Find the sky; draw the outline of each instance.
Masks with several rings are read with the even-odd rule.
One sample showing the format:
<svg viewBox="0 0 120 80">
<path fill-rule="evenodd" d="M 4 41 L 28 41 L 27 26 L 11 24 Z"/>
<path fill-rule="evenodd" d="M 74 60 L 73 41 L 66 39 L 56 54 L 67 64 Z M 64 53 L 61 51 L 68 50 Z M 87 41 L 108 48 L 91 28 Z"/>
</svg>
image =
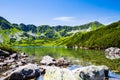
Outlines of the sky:
<svg viewBox="0 0 120 80">
<path fill-rule="evenodd" d="M 16 23 L 18 24 L 22 23 L 27 24 L 33 24 L 37 26 L 40 25 L 52 25 L 50 26 L 57 25 L 68 25 L 72 26 L 79 25 L 95 21 L 98 21 L 106 25 L 116 21 L 120 20 L 120 5 L 119 7 L 120 0 L 0 0 L 0 16 L 1 16 L 5 18 L 12 23 Z"/>
</svg>

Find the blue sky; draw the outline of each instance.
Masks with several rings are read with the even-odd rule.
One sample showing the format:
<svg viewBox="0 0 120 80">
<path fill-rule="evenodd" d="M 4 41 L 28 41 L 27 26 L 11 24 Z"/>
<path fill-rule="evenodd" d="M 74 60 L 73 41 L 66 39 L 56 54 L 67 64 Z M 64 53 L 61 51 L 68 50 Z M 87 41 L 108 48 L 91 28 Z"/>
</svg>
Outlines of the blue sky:
<svg viewBox="0 0 120 80">
<path fill-rule="evenodd" d="M 27 24 L 42 25 L 46 24 L 49 25 L 79 25 L 94 21 L 98 21 L 102 23 L 107 24 L 112 23 L 112 22 L 120 20 L 120 5 L 119 7 L 120 0 L 0 0 L 0 16 L 1 16 L 5 18 L 12 23 L 23 23 Z"/>
</svg>

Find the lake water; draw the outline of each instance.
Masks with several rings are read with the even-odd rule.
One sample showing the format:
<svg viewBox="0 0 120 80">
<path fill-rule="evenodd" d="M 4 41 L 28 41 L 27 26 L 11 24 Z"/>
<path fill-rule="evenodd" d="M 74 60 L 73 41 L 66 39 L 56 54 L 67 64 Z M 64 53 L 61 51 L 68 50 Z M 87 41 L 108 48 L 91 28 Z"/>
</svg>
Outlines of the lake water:
<svg viewBox="0 0 120 80">
<path fill-rule="evenodd" d="M 72 49 L 68 49 L 64 47 L 52 47 L 46 46 L 48 47 L 38 46 L 26 46 L 22 47 L 18 46 L 13 46 L 16 48 L 22 51 L 23 52 L 27 53 L 30 57 L 31 56 L 35 57 L 38 62 L 39 62 L 42 57 L 48 55 L 56 59 L 62 57 L 64 57 L 74 64 L 78 65 L 85 66 L 93 64 L 98 65 L 104 65 L 108 66 L 111 70 L 119 72 L 120 70 L 120 59 L 112 60 L 109 59 L 105 57 L 105 53 L 104 51 L 96 50 L 86 50 L 76 49 L 78 50 Z M 119 79 L 117 79 L 120 80 L 120 79 L 120 76 L 120 75 L 118 75 L 112 72 L 110 72 L 109 75 L 111 77 L 113 77 L 114 79 L 112 80 L 116 80 L 115 78 L 118 78 L 119 78 Z"/>
</svg>

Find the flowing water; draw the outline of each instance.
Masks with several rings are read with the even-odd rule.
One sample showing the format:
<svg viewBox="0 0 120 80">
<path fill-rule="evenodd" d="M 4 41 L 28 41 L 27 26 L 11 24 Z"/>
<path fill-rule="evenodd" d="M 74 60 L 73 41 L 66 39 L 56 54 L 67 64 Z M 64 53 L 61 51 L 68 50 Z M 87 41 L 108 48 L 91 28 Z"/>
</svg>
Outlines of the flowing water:
<svg viewBox="0 0 120 80">
<path fill-rule="evenodd" d="M 111 80 L 120 80 L 120 75 L 113 72 L 113 71 L 115 71 L 119 72 L 120 70 L 120 59 L 112 60 L 109 59 L 105 57 L 105 53 L 104 51 L 96 50 L 89 50 L 73 49 L 68 49 L 64 47 L 52 47 L 46 46 L 48 47 L 40 46 L 26 46 L 22 47 L 18 46 L 13 46 L 16 48 L 17 48 L 23 52 L 27 53 L 30 56 L 32 56 L 39 62 L 42 57 L 48 55 L 55 58 L 56 59 L 62 57 L 66 57 L 64 58 L 68 59 L 68 61 L 72 62 L 73 65 L 75 65 L 73 64 L 78 65 L 85 66 L 93 64 L 98 65 L 105 65 L 109 67 L 112 71 L 112 72 L 109 72 L 109 77 L 111 78 L 115 78 Z M 70 69 L 73 69 L 78 67 L 79 66 L 71 66 Z"/>
</svg>

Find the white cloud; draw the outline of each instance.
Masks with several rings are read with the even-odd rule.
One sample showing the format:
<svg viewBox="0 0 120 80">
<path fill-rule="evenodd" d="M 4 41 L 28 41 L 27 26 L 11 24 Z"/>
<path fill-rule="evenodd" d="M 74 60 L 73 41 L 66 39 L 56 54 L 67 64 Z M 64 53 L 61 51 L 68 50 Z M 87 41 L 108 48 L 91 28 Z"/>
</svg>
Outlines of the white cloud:
<svg viewBox="0 0 120 80">
<path fill-rule="evenodd" d="M 74 19 L 76 18 L 73 17 L 56 17 L 58 18 L 53 18 L 53 20 L 55 20 L 67 22 L 71 22 L 76 21 Z"/>
</svg>

